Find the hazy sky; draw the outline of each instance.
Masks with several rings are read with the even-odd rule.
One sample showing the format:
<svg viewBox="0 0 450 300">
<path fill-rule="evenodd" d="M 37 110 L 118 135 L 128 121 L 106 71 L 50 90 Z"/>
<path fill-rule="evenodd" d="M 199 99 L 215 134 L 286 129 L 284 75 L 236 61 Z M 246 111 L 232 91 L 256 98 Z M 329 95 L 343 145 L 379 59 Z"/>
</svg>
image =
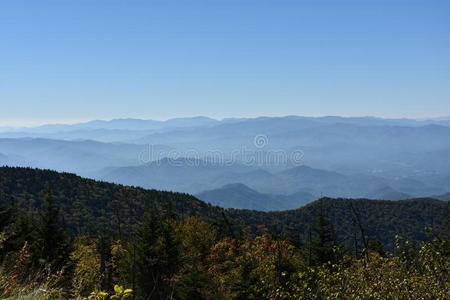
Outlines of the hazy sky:
<svg viewBox="0 0 450 300">
<path fill-rule="evenodd" d="M 450 115 L 450 0 L 399 1 L 367 0 L 350 1 L 218 0 L 196 1 L 70 0 L 40 1 L 2 0 L 0 6 L 0 124 L 26 125 L 37 123 L 130 117 L 161 119 L 183 116 L 205 115 L 218 118 L 266 115 L 325 115 L 401 117 L 433 117 Z"/>
</svg>

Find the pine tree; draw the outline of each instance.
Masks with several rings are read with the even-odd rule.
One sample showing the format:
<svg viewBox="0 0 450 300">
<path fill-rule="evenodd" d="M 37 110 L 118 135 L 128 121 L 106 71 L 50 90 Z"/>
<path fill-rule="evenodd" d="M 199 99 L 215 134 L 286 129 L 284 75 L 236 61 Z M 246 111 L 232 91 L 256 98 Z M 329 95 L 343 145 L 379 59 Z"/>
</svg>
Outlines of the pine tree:
<svg viewBox="0 0 450 300">
<path fill-rule="evenodd" d="M 31 214 L 24 214 L 22 215 L 18 215 L 14 223 L 11 227 L 12 227 L 10 236 L 5 240 L 4 247 L 3 249 L 5 253 L 10 252 L 19 252 L 24 246 L 26 242 L 30 248 L 36 246 L 36 221 Z"/>
<path fill-rule="evenodd" d="M 69 251 L 68 242 L 66 235 L 60 224 L 60 219 L 59 208 L 55 205 L 52 193 L 50 188 L 48 188 L 47 193 L 44 199 L 44 204 L 42 209 L 37 227 L 37 253 L 40 264 L 49 264 L 57 268 L 62 267 L 67 260 Z"/>
<path fill-rule="evenodd" d="M 310 242 L 309 249 L 311 254 L 310 260 L 310 264 L 315 265 L 319 265 L 327 263 L 334 263 L 338 260 L 340 247 L 337 243 L 334 230 L 334 227 L 331 221 L 327 218 L 323 209 L 322 205 L 320 205 L 317 217 L 313 226 L 314 238 Z"/>
<path fill-rule="evenodd" d="M 152 210 L 146 212 L 140 225 L 137 229 L 133 247 L 131 260 L 133 265 L 135 282 L 136 288 L 144 299 L 164 299 L 169 297 L 173 294 L 174 290 L 171 284 L 172 276 L 176 273 L 179 263 L 181 245 L 175 229 L 175 221 L 173 213 L 169 207 L 162 211 Z"/>
</svg>

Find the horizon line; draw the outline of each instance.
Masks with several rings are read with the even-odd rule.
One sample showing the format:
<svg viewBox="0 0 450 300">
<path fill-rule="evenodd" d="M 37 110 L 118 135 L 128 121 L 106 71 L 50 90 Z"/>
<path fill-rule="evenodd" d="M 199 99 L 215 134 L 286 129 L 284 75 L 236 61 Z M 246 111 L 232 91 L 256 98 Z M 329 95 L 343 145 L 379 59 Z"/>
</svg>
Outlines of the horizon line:
<svg viewBox="0 0 450 300">
<path fill-rule="evenodd" d="M 137 120 L 146 121 L 165 122 L 178 119 L 185 119 L 206 118 L 220 122 L 225 120 L 238 119 L 246 120 L 247 119 L 270 118 L 287 118 L 291 117 L 306 118 L 311 118 L 315 119 L 335 117 L 338 118 L 351 119 L 358 118 L 392 120 L 402 120 L 425 121 L 436 121 L 450 119 L 450 116 L 426 117 L 387 117 L 371 115 L 357 115 L 353 116 L 333 115 L 267 115 L 224 117 L 213 117 L 202 115 L 195 115 L 193 116 L 184 116 L 164 118 L 160 119 L 156 118 L 124 117 L 101 118 L 89 119 L 78 119 L 56 120 L 43 120 L 37 121 L 13 120 L 10 122 L 0 123 L 0 128 L 5 129 L 35 128 L 45 126 L 65 126 L 84 124 L 97 121 L 109 122 L 117 120 Z M 22 125 L 18 124 L 22 123 Z"/>
</svg>

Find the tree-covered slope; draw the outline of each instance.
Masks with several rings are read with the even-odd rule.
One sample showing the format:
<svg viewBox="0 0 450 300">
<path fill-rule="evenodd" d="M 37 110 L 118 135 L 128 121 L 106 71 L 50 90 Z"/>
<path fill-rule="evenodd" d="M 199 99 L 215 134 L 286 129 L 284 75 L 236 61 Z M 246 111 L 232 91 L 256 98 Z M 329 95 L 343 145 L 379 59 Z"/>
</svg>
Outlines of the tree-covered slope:
<svg viewBox="0 0 450 300">
<path fill-rule="evenodd" d="M 71 232 L 78 232 L 86 230 L 95 230 L 102 226 L 122 230 L 126 224 L 133 224 L 140 218 L 147 207 L 159 206 L 170 201 L 176 211 L 188 215 L 199 215 L 207 217 L 212 216 L 216 218 L 219 214 L 219 210 L 187 194 L 176 193 L 153 190 L 146 190 L 141 188 L 118 185 L 84 178 L 68 173 L 59 173 L 54 171 L 26 168 L 0 167 L 0 203 L 14 203 L 22 211 L 34 212 L 42 206 L 43 200 L 48 188 L 50 188 L 63 216 L 65 224 Z"/>
<path fill-rule="evenodd" d="M 230 213 L 238 220 L 245 220 L 245 224 L 265 224 L 273 228 L 286 233 L 293 229 L 300 229 L 300 238 L 304 240 L 308 239 L 308 233 L 321 208 L 334 225 L 338 239 L 349 245 L 353 243 L 355 236 L 361 242 L 361 226 L 367 239 L 379 241 L 391 248 L 397 234 L 414 241 L 422 241 L 432 238 L 427 233 L 427 227 L 433 228 L 434 233 L 441 233 L 446 229 L 445 221 L 448 214 L 448 206 L 445 202 L 429 198 L 412 199 L 396 201 L 381 200 L 329 198 L 322 198 L 296 210 L 292 210 L 266 213 L 242 210 L 231 210 Z"/>
<path fill-rule="evenodd" d="M 183 215 L 200 216 L 218 221 L 223 221 L 223 209 L 207 204 L 188 194 L 184 194 L 144 189 L 113 184 L 82 178 L 73 174 L 26 168 L 0 167 L 0 200 L 3 204 L 12 202 L 23 211 L 33 213 L 42 206 L 46 189 L 50 186 L 54 197 L 61 210 L 66 225 L 71 232 L 96 231 L 105 227 L 118 233 L 126 232 L 129 224 L 137 223 L 146 207 L 158 206 L 170 202 L 175 211 Z M 265 212 L 231 209 L 225 210 L 228 220 L 237 227 L 249 227 L 250 232 L 257 233 L 261 225 L 265 225 L 269 230 L 273 229 L 290 235 L 293 230 L 299 239 L 307 239 L 309 229 L 321 208 L 334 224 L 338 239 L 349 244 L 353 243 L 355 238 L 361 242 L 361 226 L 368 239 L 380 241 L 387 245 L 392 245 L 395 235 L 402 235 L 414 241 L 426 240 L 425 227 L 431 227 L 438 232 L 444 230 L 447 211 L 447 202 L 431 199 L 416 199 L 397 201 L 387 201 L 360 199 L 341 199 L 323 198 L 298 209 L 278 212 Z"/>
</svg>

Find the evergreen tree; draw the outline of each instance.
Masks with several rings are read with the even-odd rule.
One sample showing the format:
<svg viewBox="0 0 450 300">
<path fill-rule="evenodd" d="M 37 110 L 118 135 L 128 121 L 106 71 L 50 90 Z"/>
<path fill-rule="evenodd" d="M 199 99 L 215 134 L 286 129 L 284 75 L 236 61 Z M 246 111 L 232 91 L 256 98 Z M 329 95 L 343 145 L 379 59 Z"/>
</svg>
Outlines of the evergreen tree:
<svg viewBox="0 0 450 300">
<path fill-rule="evenodd" d="M 173 213 L 169 208 L 162 211 L 151 210 L 146 212 L 140 225 L 136 231 L 136 235 L 132 251 L 130 251 L 134 272 L 135 284 L 138 291 L 144 299 L 164 299 L 170 297 L 174 291 L 171 281 L 172 277 L 176 272 L 179 265 L 180 250 L 181 246 L 175 228 L 175 222 Z"/>
<path fill-rule="evenodd" d="M 47 193 L 44 199 L 44 204 L 42 209 L 37 227 L 37 249 L 36 253 L 41 264 L 49 264 L 56 267 L 62 267 L 68 258 L 69 248 L 67 237 L 63 229 L 60 225 L 60 219 L 59 208 L 55 205 L 51 190 L 51 188 L 48 188 Z"/>
<path fill-rule="evenodd" d="M 33 248 L 36 244 L 36 220 L 29 214 L 25 214 L 23 215 L 18 215 L 12 227 L 11 233 L 9 237 L 5 240 L 4 245 L 4 249 L 5 253 L 11 251 L 18 252 L 26 243 Z"/>
<path fill-rule="evenodd" d="M 335 235 L 334 227 L 331 221 L 327 218 L 323 209 L 322 205 L 320 204 L 317 217 L 314 224 L 312 228 L 313 229 L 314 237 L 310 242 L 309 248 L 310 254 L 310 265 L 319 265 L 327 263 L 334 263 L 338 260 L 340 251 L 340 247 L 337 243 Z"/>
</svg>

